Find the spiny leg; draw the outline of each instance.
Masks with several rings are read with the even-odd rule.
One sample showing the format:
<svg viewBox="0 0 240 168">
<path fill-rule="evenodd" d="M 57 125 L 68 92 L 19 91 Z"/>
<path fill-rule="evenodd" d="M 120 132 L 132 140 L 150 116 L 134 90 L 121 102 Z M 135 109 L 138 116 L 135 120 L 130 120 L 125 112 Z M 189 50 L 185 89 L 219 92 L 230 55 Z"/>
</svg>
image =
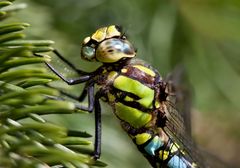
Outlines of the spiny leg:
<svg viewBox="0 0 240 168">
<path fill-rule="evenodd" d="M 101 152 L 101 110 L 100 103 L 99 101 L 102 96 L 103 91 L 100 91 L 96 93 L 94 106 L 95 110 L 94 113 L 95 111 L 95 138 L 94 151 L 93 155 L 94 159 L 96 159 L 100 158 Z"/>
<path fill-rule="evenodd" d="M 90 112 L 91 113 L 93 111 L 95 102 L 94 91 L 94 84 L 90 84 L 86 89 L 86 94 L 85 92 L 85 88 L 84 90 L 80 96 L 81 97 L 76 97 L 75 101 L 76 100 L 80 102 L 82 102 L 78 99 L 81 99 L 84 93 L 84 96 L 88 96 L 88 106 L 76 106 L 77 108 L 81 110 Z M 72 96 L 71 98 L 73 98 Z"/>
<path fill-rule="evenodd" d="M 62 56 L 57 50 L 53 50 L 54 53 L 63 61 L 79 74 L 82 75 L 74 79 L 69 79 L 65 78 L 62 74 L 55 69 L 50 63 L 46 62 L 45 63 L 52 72 L 54 73 L 65 82 L 70 85 L 72 85 L 82 83 L 88 81 L 92 76 L 92 74 L 87 72 L 85 72 L 76 68 L 75 66 Z M 42 55 L 40 54 L 34 53 L 34 55 L 38 57 L 42 57 Z"/>
<path fill-rule="evenodd" d="M 84 100 L 87 96 L 88 94 L 89 96 L 89 89 L 91 88 L 84 88 L 80 95 L 81 96 L 76 96 L 69 93 L 65 92 L 61 90 L 58 91 L 65 96 L 69 97 L 70 98 L 80 102 L 84 101 Z M 89 99 L 88 100 L 89 102 Z"/>
<path fill-rule="evenodd" d="M 89 81 L 89 85 L 87 87 L 86 85 L 82 94 L 81 94 L 79 98 L 73 95 L 67 93 L 63 91 L 60 91 L 60 92 L 68 97 L 69 97 L 78 101 L 82 101 L 86 96 L 88 92 L 88 107 L 83 106 L 79 106 L 78 109 L 91 112 L 93 111 L 94 103 L 94 86 L 93 81 L 91 85 Z M 68 79 L 66 78 L 53 67 L 50 63 L 46 62 L 45 63 L 50 69 L 50 70 L 63 80 L 65 82 L 69 85 L 79 84 L 82 83 L 86 82 L 90 80 L 92 76 L 91 73 L 87 73 L 84 75 L 78 77 L 74 79 Z M 68 62 L 65 63 L 72 65 L 70 66 L 74 66 L 71 63 L 66 60 L 55 50 L 53 51 L 57 53 L 60 57 L 61 58 Z M 34 55 L 38 56 L 42 56 L 40 55 L 35 53 Z M 45 86 L 52 87 L 48 85 L 47 85 Z"/>
<path fill-rule="evenodd" d="M 64 62 L 79 74 L 87 74 L 87 73 L 77 68 L 69 61 L 60 54 L 61 53 L 57 51 L 59 50 L 54 49 L 53 52 L 55 55 L 56 53 L 56 56 Z"/>
<path fill-rule="evenodd" d="M 88 93 L 87 88 L 86 86 L 85 86 L 82 92 L 78 98 L 78 101 L 82 102 L 86 97 Z"/>
<path fill-rule="evenodd" d="M 87 93 L 88 97 L 88 111 L 91 112 L 93 111 L 95 102 L 94 89 L 94 83 L 93 83 L 87 87 L 87 91 L 88 95 Z M 78 97 L 81 98 L 81 97 L 82 96 Z"/>
<path fill-rule="evenodd" d="M 61 94 L 67 97 L 75 100 L 81 102 L 86 98 L 88 94 L 87 85 L 85 85 L 80 95 L 78 96 L 68 93 L 58 88 L 52 86 L 48 84 L 45 84 L 45 86 L 50 88 L 58 90 Z"/>
<path fill-rule="evenodd" d="M 68 79 L 66 78 L 60 73 L 49 63 L 45 62 L 46 65 L 50 68 L 53 73 L 54 73 L 65 82 L 69 85 L 79 84 L 87 81 L 91 78 L 91 73 L 86 74 L 78 77 L 74 79 Z"/>
<path fill-rule="evenodd" d="M 81 106 L 80 104 L 80 106 L 76 104 L 76 107 L 77 109 L 87 111 L 91 113 L 93 111 L 94 103 L 94 84 L 89 84 L 91 85 L 85 86 L 83 92 L 79 95 L 81 96 L 76 96 L 66 92 L 58 89 L 49 85 L 44 85 L 50 88 L 56 89 L 63 95 L 71 99 L 75 100 L 79 102 L 82 102 L 86 97 L 87 95 L 88 97 L 88 104 L 87 108 L 86 106 Z M 60 99 L 64 99 L 62 98 L 57 98 Z"/>
<path fill-rule="evenodd" d="M 95 121 L 95 138 L 94 149 L 93 158 L 96 160 L 100 158 L 101 152 L 101 108 L 100 103 L 99 101 L 102 96 L 102 91 L 97 92 L 95 96 L 94 95 L 94 82 L 87 87 L 85 88 L 83 92 L 80 96 L 80 97 L 75 100 L 77 100 L 81 97 L 85 97 L 83 96 L 88 95 L 88 107 L 80 106 L 75 106 L 80 110 L 82 110 L 92 112 L 94 107 Z M 72 96 L 69 98 L 73 98 Z"/>
<path fill-rule="evenodd" d="M 85 110 L 90 112 L 93 111 L 93 106 L 95 109 L 95 138 L 94 151 L 93 155 L 94 159 L 98 159 L 100 157 L 101 151 L 101 109 L 99 99 L 100 99 L 102 95 L 102 91 L 97 92 L 94 98 L 94 83 L 92 83 L 92 85 L 85 87 L 83 92 L 80 96 L 78 100 L 78 101 L 84 99 L 88 92 L 88 99 L 89 103 L 88 108 L 87 108 L 80 106 L 79 109 L 81 110 Z M 82 72 L 80 73 L 74 66 L 74 65 L 69 62 L 63 57 L 55 50 L 54 49 L 54 53 L 63 61 L 80 74 L 85 74 L 75 79 L 67 79 L 53 67 L 50 63 L 46 62 L 45 63 L 53 73 L 54 73 L 65 82 L 70 85 L 78 84 L 86 82 L 90 80 L 93 74 L 78 70 Z M 70 96 L 68 97 L 75 98 L 74 96 L 67 95 Z M 40 56 L 42 55 L 36 54 L 33 55 Z M 86 92 L 86 88 L 88 88 L 87 90 Z"/>
</svg>

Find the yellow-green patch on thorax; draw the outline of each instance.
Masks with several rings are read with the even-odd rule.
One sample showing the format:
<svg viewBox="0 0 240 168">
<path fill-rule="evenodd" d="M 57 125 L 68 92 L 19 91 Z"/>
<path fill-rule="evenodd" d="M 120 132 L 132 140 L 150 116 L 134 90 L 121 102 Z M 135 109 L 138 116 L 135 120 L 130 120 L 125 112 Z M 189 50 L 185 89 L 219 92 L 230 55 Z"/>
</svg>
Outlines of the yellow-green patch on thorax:
<svg viewBox="0 0 240 168">
<path fill-rule="evenodd" d="M 131 93 L 139 97 L 141 99 L 135 101 L 139 103 L 144 107 L 149 108 L 153 105 L 152 104 L 154 97 L 154 90 L 145 85 L 138 81 L 125 76 L 119 75 L 114 81 L 113 86 L 118 89 L 124 91 Z"/>
<path fill-rule="evenodd" d="M 142 71 L 149 75 L 154 77 L 156 75 L 155 72 L 148 68 L 144 66 L 140 65 L 134 65 L 133 67 L 137 68 Z"/>
<path fill-rule="evenodd" d="M 119 102 L 115 104 L 115 114 L 122 120 L 129 123 L 129 124 L 135 128 L 139 128 L 144 126 L 149 122 L 151 121 L 152 117 L 152 115 L 148 113 L 143 112 L 135 108 L 127 106 Z"/>
</svg>

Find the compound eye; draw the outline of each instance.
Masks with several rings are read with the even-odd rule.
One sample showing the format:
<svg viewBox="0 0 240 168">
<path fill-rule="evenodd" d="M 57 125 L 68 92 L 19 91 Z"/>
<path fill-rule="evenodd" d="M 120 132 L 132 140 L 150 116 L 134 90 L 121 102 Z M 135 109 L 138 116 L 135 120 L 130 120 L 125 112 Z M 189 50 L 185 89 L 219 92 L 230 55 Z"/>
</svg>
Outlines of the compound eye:
<svg viewBox="0 0 240 168">
<path fill-rule="evenodd" d="M 84 46 L 82 49 L 82 55 L 84 58 L 89 60 L 95 57 L 95 49 L 91 47 L 87 46 Z"/>
<path fill-rule="evenodd" d="M 117 38 L 110 38 L 112 39 L 108 39 L 99 44 L 97 49 L 96 52 L 96 60 L 103 63 L 113 63 L 126 58 L 131 58 L 135 57 L 136 54 L 134 49 L 131 44 L 131 43 L 126 40 L 124 40 Z"/>
</svg>

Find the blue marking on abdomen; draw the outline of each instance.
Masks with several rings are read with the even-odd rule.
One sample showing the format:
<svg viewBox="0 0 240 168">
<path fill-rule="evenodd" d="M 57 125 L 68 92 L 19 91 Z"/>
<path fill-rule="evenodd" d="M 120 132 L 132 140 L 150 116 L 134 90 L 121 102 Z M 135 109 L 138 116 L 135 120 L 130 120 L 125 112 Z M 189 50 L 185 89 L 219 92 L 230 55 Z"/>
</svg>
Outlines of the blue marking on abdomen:
<svg viewBox="0 0 240 168">
<path fill-rule="evenodd" d="M 155 136 L 148 145 L 144 147 L 144 150 L 149 154 L 153 156 L 154 154 L 155 156 L 155 151 L 161 147 L 161 145 L 162 147 L 164 143 L 162 142 L 158 136 Z"/>
<path fill-rule="evenodd" d="M 188 168 L 188 167 L 187 163 L 191 164 L 183 158 L 176 155 L 174 155 L 169 161 L 167 165 L 168 165 L 169 168 Z"/>
</svg>

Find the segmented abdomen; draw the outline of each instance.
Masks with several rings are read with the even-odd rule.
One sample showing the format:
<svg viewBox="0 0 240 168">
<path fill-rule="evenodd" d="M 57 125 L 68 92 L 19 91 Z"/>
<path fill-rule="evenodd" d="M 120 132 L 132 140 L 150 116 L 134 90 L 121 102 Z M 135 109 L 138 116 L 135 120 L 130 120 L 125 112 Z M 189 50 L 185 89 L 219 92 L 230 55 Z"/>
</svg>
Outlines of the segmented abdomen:
<svg viewBox="0 0 240 168">
<path fill-rule="evenodd" d="M 152 165 L 155 168 L 166 168 L 164 167 L 173 168 L 194 168 L 198 166 L 193 162 L 186 159 L 183 151 L 181 151 L 177 143 L 174 142 L 174 140 L 170 139 L 164 132 L 161 128 L 158 128 L 158 133 L 154 133 L 153 131 L 146 130 L 145 132 L 132 136 L 133 142 L 136 144 L 138 148 L 149 161 Z"/>
</svg>

